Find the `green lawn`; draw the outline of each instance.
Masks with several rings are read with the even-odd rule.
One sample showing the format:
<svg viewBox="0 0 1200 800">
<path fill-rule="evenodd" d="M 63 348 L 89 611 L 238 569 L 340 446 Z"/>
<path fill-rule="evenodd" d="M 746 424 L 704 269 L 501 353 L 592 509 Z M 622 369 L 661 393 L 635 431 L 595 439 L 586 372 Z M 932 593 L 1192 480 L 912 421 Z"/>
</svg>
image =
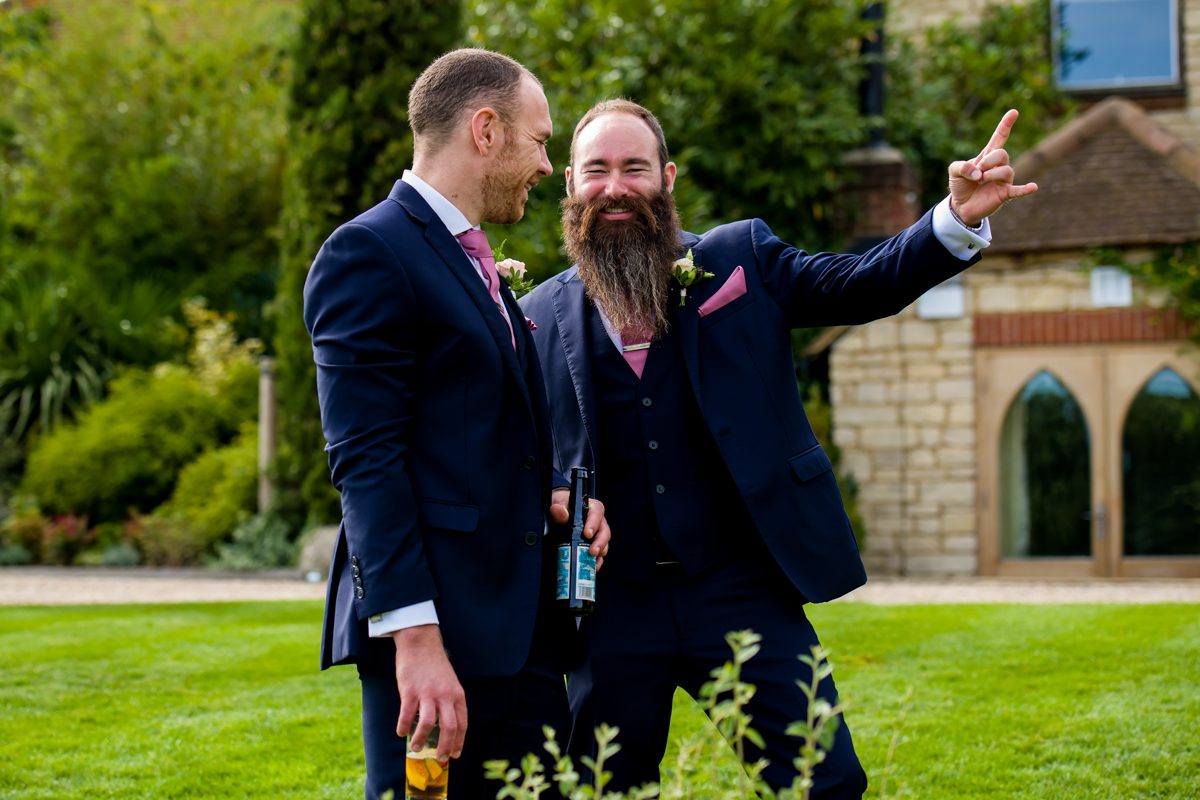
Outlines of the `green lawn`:
<svg viewBox="0 0 1200 800">
<path fill-rule="evenodd" d="M 1195 798 L 1200 786 L 1200 606 L 958 606 L 880 607 L 837 603 L 811 610 L 822 640 L 831 650 L 854 738 L 876 789 L 906 688 L 914 691 L 892 771 L 910 798 Z M 203 605 L 0 609 L 0 798 L 361 798 L 358 682 L 352 667 L 317 673 L 319 602 Z M 704 722 L 686 697 L 677 698 L 676 732 L 686 733 Z"/>
</svg>

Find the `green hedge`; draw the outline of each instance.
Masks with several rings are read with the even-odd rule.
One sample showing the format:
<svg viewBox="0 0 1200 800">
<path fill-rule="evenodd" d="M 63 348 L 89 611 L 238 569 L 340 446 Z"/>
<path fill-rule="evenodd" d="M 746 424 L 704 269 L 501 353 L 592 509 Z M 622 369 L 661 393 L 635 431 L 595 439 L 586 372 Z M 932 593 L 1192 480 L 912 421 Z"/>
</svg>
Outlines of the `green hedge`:
<svg viewBox="0 0 1200 800">
<path fill-rule="evenodd" d="M 156 514 L 175 518 L 189 531 L 203 550 L 209 549 L 214 543 L 229 536 L 237 527 L 254 513 L 257 501 L 258 469 L 257 426 L 247 423 L 237 438 L 229 445 L 208 450 L 181 471 L 171 498 L 157 510 Z"/>
<path fill-rule="evenodd" d="M 63 427 L 34 443 L 20 490 L 35 497 L 43 510 L 52 514 L 71 512 L 85 515 L 94 523 L 123 521 L 131 511 L 147 512 L 169 498 L 181 469 L 204 451 L 231 439 L 242 423 L 256 416 L 258 406 L 243 399 L 254 395 L 258 371 L 250 364 L 234 370 L 225 383 L 207 387 L 194 375 L 179 366 L 161 365 L 153 371 L 131 370 L 113 381 L 109 397 L 88 409 L 76 424 Z"/>
</svg>

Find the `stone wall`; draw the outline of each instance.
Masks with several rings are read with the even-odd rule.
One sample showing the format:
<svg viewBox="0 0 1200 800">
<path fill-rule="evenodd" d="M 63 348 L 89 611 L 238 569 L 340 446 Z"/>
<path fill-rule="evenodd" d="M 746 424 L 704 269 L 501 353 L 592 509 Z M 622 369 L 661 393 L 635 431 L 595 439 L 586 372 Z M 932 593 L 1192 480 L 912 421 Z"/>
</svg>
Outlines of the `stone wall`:
<svg viewBox="0 0 1200 800">
<path fill-rule="evenodd" d="M 831 359 L 831 394 L 834 413 L 834 440 L 843 452 L 843 469 L 853 474 L 860 486 L 859 505 L 867 535 L 864 552 L 869 570 L 890 574 L 974 574 L 976 565 L 974 385 L 970 319 L 927 321 L 918 319 L 912 307 L 896 317 L 851 329 L 835 344 Z"/>
</svg>

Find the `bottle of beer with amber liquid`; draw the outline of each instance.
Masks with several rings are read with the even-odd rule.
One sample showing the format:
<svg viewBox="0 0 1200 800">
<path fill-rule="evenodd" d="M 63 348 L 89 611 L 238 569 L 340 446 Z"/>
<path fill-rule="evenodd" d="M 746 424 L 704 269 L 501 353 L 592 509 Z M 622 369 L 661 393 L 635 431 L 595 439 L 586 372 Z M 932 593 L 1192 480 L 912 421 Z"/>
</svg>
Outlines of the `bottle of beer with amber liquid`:
<svg viewBox="0 0 1200 800">
<path fill-rule="evenodd" d="M 556 601 L 559 607 L 571 610 L 577 617 L 591 613 L 595 606 L 596 588 L 596 569 L 597 559 L 589 553 L 590 542 L 583 535 L 588 506 L 589 473 L 586 468 L 577 466 L 572 469 L 570 497 L 568 505 L 569 517 L 565 526 L 559 526 L 557 544 L 556 587 Z"/>
</svg>

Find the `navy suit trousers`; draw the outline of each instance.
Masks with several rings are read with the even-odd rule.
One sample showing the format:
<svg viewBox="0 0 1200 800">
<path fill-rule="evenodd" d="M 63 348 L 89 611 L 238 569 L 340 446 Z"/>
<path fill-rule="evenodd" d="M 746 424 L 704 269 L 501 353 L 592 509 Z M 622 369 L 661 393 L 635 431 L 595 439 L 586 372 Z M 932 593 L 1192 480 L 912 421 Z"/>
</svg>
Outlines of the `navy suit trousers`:
<svg viewBox="0 0 1200 800">
<path fill-rule="evenodd" d="M 594 730 L 602 721 L 619 727 L 620 752 L 605 764 L 614 773 L 609 788 L 618 792 L 659 779 L 659 765 L 666 749 L 674 694 L 677 686 L 696 698 L 713 670 L 733 658 L 724 636 L 731 630 L 752 629 L 763 636 L 762 650 L 743 667 L 742 680 L 758 688 L 747 710 L 766 745 L 765 753 L 746 743 L 749 763 L 764 755 L 771 763 L 762 776 L 775 789 L 791 785 L 796 772 L 793 761 L 799 753 L 800 740 L 784 733 L 791 722 L 807 719 L 807 703 L 795 681 L 810 682 L 810 669 L 797 658 L 819 642 L 803 611 L 803 600 L 775 566 L 758 558 L 745 558 L 689 578 L 679 566 L 658 566 L 653 580 L 644 585 L 599 579 L 596 612 L 584 622 L 589 654 L 586 666 L 570 675 L 568 683 L 574 726 L 569 749 L 578 765 L 581 755 L 594 755 Z M 868 781 L 854 751 L 850 732 L 843 720 L 839 725 L 833 748 L 816 772 L 812 800 L 860 799 Z M 821 695 L 834 703 L 837 691 L 831 678 L 822 683 Z"/>
</svg>

